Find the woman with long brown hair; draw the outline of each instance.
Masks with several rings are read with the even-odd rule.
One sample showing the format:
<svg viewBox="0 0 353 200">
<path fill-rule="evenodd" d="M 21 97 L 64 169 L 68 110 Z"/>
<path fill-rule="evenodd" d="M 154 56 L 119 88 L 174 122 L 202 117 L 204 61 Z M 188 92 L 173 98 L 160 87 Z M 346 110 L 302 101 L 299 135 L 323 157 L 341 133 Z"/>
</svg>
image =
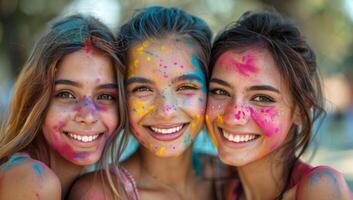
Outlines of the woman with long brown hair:
<svg viewBox="0 0 353 200">
<path fill-rule="evenodd" d="M 335 170 L 327 166 L 321 166 L 313 167 L 299 159 L 307 148 L 311 140 L 314 125 L 324 114 L 323 101 L 315 54 L 295 25 L 288 20 L 276 13 L 267 11 L 245 12 L 240 19 L 220 33 L 216 38 L 212 48 L 210 66 L 211 73 L 206 118 L 208 129 L 215 141 L 220 159 L 225 163 L 233 167 L 233 171 L 239 175 L 239 179 L 226 187 L 226 198 L 230 200 L 242 199 L 352 199 L 350 191 L 342 175 Z"/>
<path fill-rule="evenodd" d="M 120 131 L 126 124 L 126 112 L 123 105 L 125 101 L 123 85 L 123 76 L 124 70 L 114 51 L 115 40 L 109 29 L 97 19 L 90 16 L 74 15 L 62 19 L 52 24 L 49 30 L 37 43 L 19 75 L 14 88 L 14 92 L 8 118 L 0 134 L 0 199 L 60 199 L 65 197 L 74 179 L 84 172 L 86 167 L 100 161 L 99 165 L 107 165 L 109 154 L 113 160 L 118 159 L 116 148 L 114 142 Z"/>
</svg>

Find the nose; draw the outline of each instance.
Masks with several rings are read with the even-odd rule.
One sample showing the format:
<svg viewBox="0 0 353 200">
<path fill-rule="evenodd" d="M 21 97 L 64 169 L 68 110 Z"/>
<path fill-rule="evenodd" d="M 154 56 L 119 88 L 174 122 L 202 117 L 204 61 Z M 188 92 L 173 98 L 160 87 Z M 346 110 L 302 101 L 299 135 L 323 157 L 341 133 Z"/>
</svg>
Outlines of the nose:
<svg viewBox="0 0 353 200">
<path fill-rule="evenodd" d="M 250 109 L 248 106 L 244 105 L 236 105 L 232 104 L 234 105 L 230 105 L 226 112 L 224 116 L 224 123 L 230 126 L 240 125 L 244 125 L 248 122 L 250 115 Z"/>
<path fill-rule="evenodd" d="M 98 121 L 98 110 L 97 106 L 92 99 L 93 98 L 85 98 L 73 109 L 76 111 L 75 116 L 75 121 L 86 124 L 92 124 Z"/>
<path fill-rule="evenodd" d="M 156 109 L 155 111 L 157 116 L 164 119 L 169 119 L 175 116 L 177 112 L 178 108 L 176 99 L 174 95 L 172 94 L 159 94 L 156 100 Z"/>
</svg>

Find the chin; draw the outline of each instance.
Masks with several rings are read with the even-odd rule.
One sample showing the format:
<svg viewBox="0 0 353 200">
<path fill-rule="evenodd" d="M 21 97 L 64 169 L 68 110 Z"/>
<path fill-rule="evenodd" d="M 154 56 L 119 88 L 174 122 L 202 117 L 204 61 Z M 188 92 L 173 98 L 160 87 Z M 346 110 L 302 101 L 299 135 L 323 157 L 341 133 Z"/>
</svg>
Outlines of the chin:
<svg viewBox="0 0 353 200">
<path fill-rule="evenodd" d="M 96 152 L 92 154 L 85 152 L 83 153 L 77 153 L 77 155 L 79 155 L 74 158 L 66 159 L 69 161 L 79 166 L 87 166 L 95 164 L 100 159 L 101 155 L 102 154 L 97 154 L 97 152 Z"/>
</svg>

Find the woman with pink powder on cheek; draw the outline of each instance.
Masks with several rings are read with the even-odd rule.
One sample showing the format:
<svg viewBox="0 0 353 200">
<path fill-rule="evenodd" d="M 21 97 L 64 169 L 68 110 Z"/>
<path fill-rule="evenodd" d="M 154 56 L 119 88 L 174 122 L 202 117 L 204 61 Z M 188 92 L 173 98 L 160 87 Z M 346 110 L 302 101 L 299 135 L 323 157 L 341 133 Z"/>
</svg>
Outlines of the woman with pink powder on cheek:
<svg viewBox="0 0 353 200">
<path fill-rule="evenodd" d="M 123 68 L 114 51 L 115 38 L 107 27 L 95 18 L 89 16 L 73 15 L 62 19 L 52 24 L 49 30 L 37 43 L 33 51 L 21 72 L 14 87 L 14 94 L 7 122 L 0 135 L 0 199 L 62 199 L 66 197 L 71 185 L 76 178 L 86 171 L 86 167 L 96 163 L 103 165 L 108 163 L 109 148 L 126 122 L 126 113 L 124 109 Z"/>
<path fill-rule="evenodd" d="M 239 180 L 227 185 L 224 189 L 226 199 L 351 199 L 351 193 L 342 175 L 332 168 L 325 166 L 313 167 L 301 161 L 300 157 L 304 152 L 309 144 L 312 134 L 313 124 L 324 115 L 323 102 L 315 57 L 314 53 L 295 26 L 278 14 L 264 11 L 262 12 L 247 12 L 236 22 L 218 35 L 214 42 L 211 54 L 210 68 L 212 73 L 210 78 L 206 122 L 209 132 L 217 147 L 219 158 L 225 163 L 233 167 L 239 176 Z"/>
</svg>

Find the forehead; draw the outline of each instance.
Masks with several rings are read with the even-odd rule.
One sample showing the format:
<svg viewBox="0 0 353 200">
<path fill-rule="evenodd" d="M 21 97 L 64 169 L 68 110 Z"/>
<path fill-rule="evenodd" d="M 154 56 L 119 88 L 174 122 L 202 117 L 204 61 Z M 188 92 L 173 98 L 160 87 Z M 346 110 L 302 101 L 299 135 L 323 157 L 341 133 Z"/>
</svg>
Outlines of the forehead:
<svg viewBox="0 0 353 200">
<path fill-rule="evenodd" d="M 128 73 L 130 77 L 137 74 L 141 75 L 145 75 L 151 72 L 174 71 L 176 76 L 185 73 L 195 71 L 200 71 L 201 67 L 197 58 L 196 48 L 193 43 L 187 40 L 176 37 L 170 37 L 163 39 L 151 39 L 136 43 L 131 49 L 128 53 Z"/>
<path fill-rule="evenodd" d="M 60 62 L 57 67 L 58 70 L 56 74 L 56 78 L 65 77 L 71 79 L 77 79 L 87 77 L 113 78 L 115 73 L 114 72 L 113 63 L 111 58 L 103 53 L 97 50 L 91 51 L 89 52 L 83 49 L 79 50 L 64 56 Z"/>
<path fill-rule="evenodd" d="M 218 58 L 213 70 L 212 77 L 218 76 L 216 77 L 230 78 L 236 80 L 234 77 L 237 77 L 237 79 L 241 79 L 263 81 L 278 83 L 282 81 L 281 75 L 273 58 L 269 51 L 266 49 L 262 48 L 260 49 L 252 49 L 240 52 L 236 51 L 226 51 Z"/>
</svg>

